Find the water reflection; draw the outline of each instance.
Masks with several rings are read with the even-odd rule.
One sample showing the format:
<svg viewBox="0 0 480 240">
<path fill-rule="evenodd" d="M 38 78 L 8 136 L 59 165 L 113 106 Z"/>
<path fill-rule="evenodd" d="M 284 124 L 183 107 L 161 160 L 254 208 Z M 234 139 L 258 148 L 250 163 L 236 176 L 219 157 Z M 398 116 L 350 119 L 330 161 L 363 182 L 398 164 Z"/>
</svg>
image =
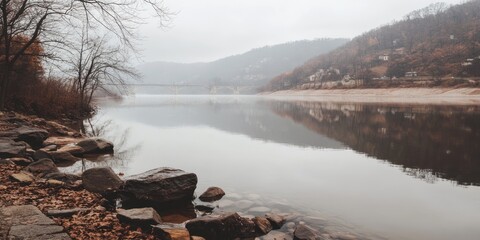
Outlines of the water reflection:
<svg viewBox="0 0 480 240">
<path fill-rule="evenodd" d="M 270 108 L 280 116 L 290 119 L 320 134 L 336 140 L 355 150 L 403 167 L 405 173 L 429 182 L 435 182 L 438 177 L 451 180 L 463 185 L 480 185 L 480 150 L 479 146 L 480 138 L 480 106 L 416 106 L 326 103 L 322 102 L 293 102 L 269 101 Z"/>
</svg>

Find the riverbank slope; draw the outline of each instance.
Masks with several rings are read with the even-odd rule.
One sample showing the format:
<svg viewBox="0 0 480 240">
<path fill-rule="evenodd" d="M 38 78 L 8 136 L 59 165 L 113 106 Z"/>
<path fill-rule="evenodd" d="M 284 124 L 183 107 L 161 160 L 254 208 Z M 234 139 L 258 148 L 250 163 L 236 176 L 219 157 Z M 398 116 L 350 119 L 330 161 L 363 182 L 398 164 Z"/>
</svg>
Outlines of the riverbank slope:
<svg viewBox="0 0 480 240">
<path fill-rule="evenodd" d="M 462 105 L 471 105 L 480 104 L 480 88 L 383 88 L 379 89 L 330 89 L 308 90 L 287 90 L 272 92 L 264 92 L 259 94 L 268 97 L 287 99 L 339 102 L 372 103 L 389 103 L 412 104 L 439 104 Z"/>
</svg>

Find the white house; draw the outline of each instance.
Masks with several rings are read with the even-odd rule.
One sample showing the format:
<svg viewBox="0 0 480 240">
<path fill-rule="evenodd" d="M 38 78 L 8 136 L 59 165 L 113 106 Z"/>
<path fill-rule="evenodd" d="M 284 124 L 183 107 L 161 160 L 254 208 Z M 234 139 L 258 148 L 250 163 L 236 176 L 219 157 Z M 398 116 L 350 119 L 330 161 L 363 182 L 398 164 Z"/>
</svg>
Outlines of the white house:
<svg viewBox="0 0 480 240">
<path fill-rule="evenodd" d="M 380 57 L 379 55 L 379 60 L 385 61 L 389 61 L 389 56 L 387 55 L 381 55 Z"/>
</svg>

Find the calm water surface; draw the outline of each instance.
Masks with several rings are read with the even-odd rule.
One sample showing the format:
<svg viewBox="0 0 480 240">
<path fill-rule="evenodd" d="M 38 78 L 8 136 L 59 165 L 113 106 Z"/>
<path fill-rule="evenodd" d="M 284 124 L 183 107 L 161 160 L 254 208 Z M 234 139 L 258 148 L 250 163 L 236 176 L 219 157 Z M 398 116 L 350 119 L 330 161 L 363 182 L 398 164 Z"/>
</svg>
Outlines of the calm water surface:
<svg viewBox="0 0 480 240">
<path fill-rule="evenodd" d="M 432 106 L 372 105 L 270 100 L 258 97 L 186 96 L 161 96 L 145 95 L 125 99 L 117 102 L 109 101 L 102 102 L 99 112 L 88 124 L 92 133 L 112 140 L 116 145 L 116 155 L 103 161 L 88 162 L 87 166 L 107 165 L 128 175 L 144 172 L 153 168 L 168 166 L 196 173 L 199 178 L 197 194 L 201 194 L 208 186 L 219 186 L 226 190 L 227 196 L 215 204 L 218 211 L 238 211 L 245 215 L 263 215 L 266 210 L 290 214 L 289 221 L 298 223 L 302 221 L 324 232 L 354 235 L 362 239 L 480 239 L 480 106 Z M 82 164 L 70 167 L 70 171 L 81 171 Z M 290 232 L 292 224 L 287 224 L 281 231 Z"/>
</svg>

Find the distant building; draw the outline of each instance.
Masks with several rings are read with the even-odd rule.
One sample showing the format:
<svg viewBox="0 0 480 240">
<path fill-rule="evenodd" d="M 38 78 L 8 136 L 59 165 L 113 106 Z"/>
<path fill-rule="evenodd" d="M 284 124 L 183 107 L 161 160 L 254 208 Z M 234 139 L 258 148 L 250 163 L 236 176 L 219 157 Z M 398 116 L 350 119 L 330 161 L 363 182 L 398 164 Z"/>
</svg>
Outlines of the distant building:
<svg viewBox="0 0 480 240">
<path fill-rule="evenodd" d="M 455 35 L 450 35 L 450 40 L 455 40 Z"/>
<path fill-rule="evenodd" d="M 379 60 L 385 61 L 389 61 L 389 56 L 387 55 L 381 55 L 380 57 L 379 55 Z"/>
<path fill-rule="evenodd" d="M 417 77 L 418 76 L 417 72 L 406 72 L 405 77 Z"/>
</svg>

